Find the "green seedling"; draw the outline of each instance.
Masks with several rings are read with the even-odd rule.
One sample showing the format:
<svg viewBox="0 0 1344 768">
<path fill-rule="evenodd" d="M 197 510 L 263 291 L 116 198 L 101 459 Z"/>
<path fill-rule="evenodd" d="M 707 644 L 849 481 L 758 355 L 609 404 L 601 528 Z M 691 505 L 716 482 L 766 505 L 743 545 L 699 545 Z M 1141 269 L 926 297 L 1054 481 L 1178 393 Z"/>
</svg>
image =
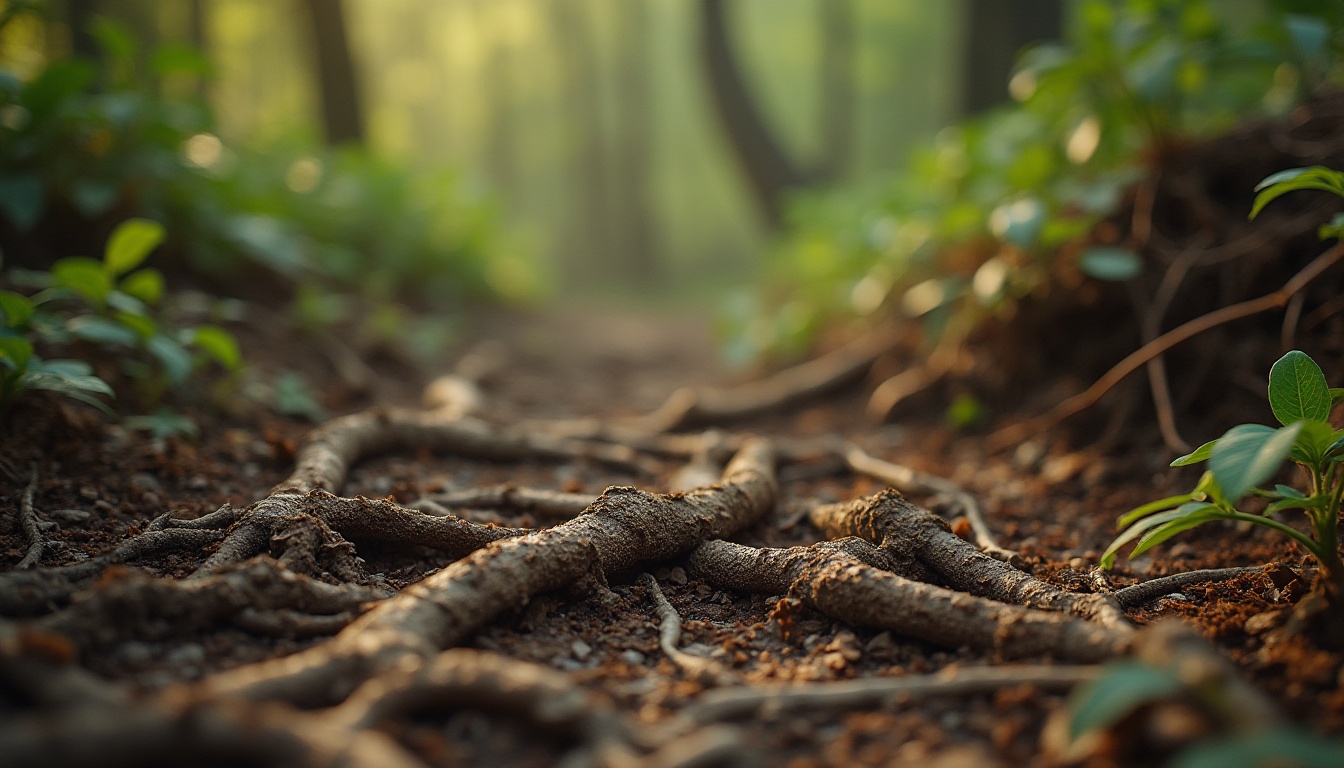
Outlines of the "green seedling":
<svg viewBox="0 0 1344 768">
<path fill-rule="evenodd" d="M 1322 369 L 1305 353 L 1295 350 L 1284 355 L 1270 370 L 1268 400 L 1279 427 L 1245 423 L 1231 428 L 1223 436 L 1172 462 L 1172 467 L 1208 462 L 1208 469 L 1191 492 L 1158 500 L 1135 509 L 1118 518 L 1118 526 L 1123 531 L 1102 555 L 1101 566 L 1110 569 L 1120 548 L 1136 540 L 1131 559 L 1183 532 L 1215 520 L 1236 520 L 1270 528 L 1292 538 L 1316 559 L 1321 569 L 1321 583 L 1333 603 L 1344 598 L 1344 567 L 1338 551 L 1338 519 L 1344 488 L 1344 430 L 1336 430 L 1328 421 L 1333 405 L 1344 399 L 1344 389 L 1329 389 Z M 1299 467 L 1305 480 L 1305 490 L 1282 484 L 1266 487 L 1287 460 Z M 1275 519 L 1275 514 L 1298 510 L 1306 517 L 1309 534 Z M 1248 496 L 1266 498 L 1268 503 L 1260 514 L 1244 512 L 1235 506 Z"/>
</svg>

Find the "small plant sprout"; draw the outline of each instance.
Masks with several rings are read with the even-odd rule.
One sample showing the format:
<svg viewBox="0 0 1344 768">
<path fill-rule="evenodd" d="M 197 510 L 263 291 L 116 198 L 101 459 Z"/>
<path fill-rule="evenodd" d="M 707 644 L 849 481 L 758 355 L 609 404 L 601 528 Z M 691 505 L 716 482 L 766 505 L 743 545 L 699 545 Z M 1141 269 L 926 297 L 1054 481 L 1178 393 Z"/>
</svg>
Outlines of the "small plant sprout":
<svg viewBox="0 0 1344 768">
<path fill-rule="evenodd" d="M 1271 528 L 1293 539 L 1316 559 L 1321 569 L 1318 584 L 1329 602 L 1338 605 L 1344 598 L 1344 565 L 1339 557 L 1338 520 L 1344 489 L 1344 430 L 1336 430 L 1328 421 L 1333 405 L 1344 399 L 1344 389 L 1330 389 L 1321 368 L 1306 354 L 1294 349 L 1274 364 L 1269 375 L 1268 400 L 1280 427 L 1246 423 L 1231 428 L 1223 436 L 1172 462 L 1172 467 L 1208 462 L 1208 469 L 1191 492 L 1148 503 L 1119 517 L 1118 525 L 1123 531 L 1102 556 L 1101 567 L 1112 568 L 1117 552 L 1126 544 L 1138 540 L 1129 557 L 1135 557 L 1180 533 L 1214 520 L 1237 520 Z M 1301 468 L 1306 490 L 1282 484 L 1261 487 L 1273 479 L 1286 460 Z M 1309 535 L 1273 518 L 1276 513 L 1300 509 L 1309 523 Z M 1260 515 L 1241 511 L 1235 506 L 1247 496 L 1263 497 L 1269 502 Z"/>
</svg>

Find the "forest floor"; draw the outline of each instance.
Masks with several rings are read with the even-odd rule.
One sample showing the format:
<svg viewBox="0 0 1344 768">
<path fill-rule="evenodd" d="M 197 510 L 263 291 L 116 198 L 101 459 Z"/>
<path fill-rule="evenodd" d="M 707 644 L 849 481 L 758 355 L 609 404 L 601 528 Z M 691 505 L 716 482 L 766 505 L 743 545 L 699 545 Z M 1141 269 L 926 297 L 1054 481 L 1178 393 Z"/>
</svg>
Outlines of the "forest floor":
<svg viewBox="0 0 1344 768">
<path fill-rule="evenodd" d="M 380 651 L 316 668 L 332 682 L 358 667 L 359 694 L 330 710 L 349 690 L 314 693 L 313 682 L 266 687 L 288 673 L 267 660 L 337 645 L 375 601 L 485 556 L 506 557 L 500 544 L 435 549 L 412 537 L 389 541 L 328 517 L 310 581 L 365 588 L 357 607 L 315 609 L 254 597 L 196 614 L 172 594 L 147 592 L 142 573 L 202 587 L 187 600 L 211 607 L 226 578 L 271 555 L 298 572 L 279 533 L 232 564 L 221 560 L 223 530 L 202 529 L 198 540 L 40 584 L 23 579 L 85 562 L 155 528 L 158 517 L 196 520 L 226 505 L 243 511 L 290 478 L 313 425 L 251 407 L 228 417 L 201 411 L 199 438 L 159 440 L 55 400 L 26 396 L 6 418 L 0 449 L 0 585 L 11 619 L 0 623 L 0 764 L 20 754 L 25 765 L 340 764 L 312 744 L 337 737 L 290 737 L 305 721 L 290 709 L 207 717 L 212 701 L 271 699 L 349 714 L 352 700 L 381 702 L 383 715 L 332 721 L 349 734 L 357 721 L 396 742 L 374 765 L 403 754 L 429 765 L 642 764 L 681 765 L 932 765 L 1148 764 L 1216 727 L 1177 716 L 1069 750 L 1059 725 L 1074 675 L 1094 675 L 1086 650 L 1071 655 L 1012 644 L 1013 626 L 1038 620 L 1014 614 L 998 626 L 942 642 L 913 639 L 893 623 L 844 621 L 825 611 L 825 588 L 753 592 L 726 586 L 684 558 L 709 529 L 668 557 L 653 534 L 621 558 L 600 553 L 597 577 L 536 587 L 521 570 L 511 577 L 532 591 L 499 604 L 495 617 L 458 630 L 423 630 L 431 651 L 411 650 L 384 665 Z M 1230 526 L 1206 525 L 1134 561 L 1121 558 L 1108 581 L 1094 571 L 1120 514 L 1142 503 L 1188 490 L 1193 470 L 1168 469 L 1169 453 L 1158 445 L 1109 453 L 1063 433 L 1035 434 L 1007 451 L 988 452 L 985 427 L 962 432 L 947 426 L 942 408 L 903 408 L 889 424 L 875 425 L 863 412 L 873 373 L 781 408 L 724 423 L 696 449 L 495 454 L 486 460 L 414 438 L 358 461 L 331 492 L 433 509 L 432 497 L 484 531 L 555 526 L 564 514 L 524 502 L 454 505 L 442 495 L 509 485 L 591 500 L 613 485 L 660 493 L 712 485 L 740 435 L 771 437 L 782 452 L 774 501 L 721 535 L 751 547 L 802 547 L 830 538 L 813 523 L 818 505 L 871 497 L 889 485 L 829 454 L 786 447 L 852 443 L 874 458 L 911 469 L 908 498 L 947 517 L 955 534 L 972 539 L 956 489 L 976 499 L 990 530 L 1022 571 L 1070 593 L 1091 594 L 1194 569 L 1271 564 L 1268 569 L 1198 584 L 1125 608 L 1125 618 L 1140 629 L 1168 618 L 1206 637 L 1287 719 L 1318 732 L 1344 733 L 1341 657 L 1299 641 L 1267 641 L 1305 589 L 1304 559 L 1285 538 Z M 584 418 L 610 423 L 653 411 L 680 387 L 737 384 L 749 378 L 722 369 L 704 316 L 585 310 L 492 313 L 473 322 L 458 350 L 482 399 L 472 417 L 503 431 Z M 370 392 L 354 395 L 312 344 L 243 331 L 246 357 L 261 370 L 292 369 L 319 383 L 320 399 L 334 415 L 382 405 L 417 408 L 421 389 L 441 373 L 385 361 Z M 729 706 L 744 691 L 775 691 L 775 684 L 887 680 L 956 681 L 969 670 L 972 683 L 807 699 L 775 698 Z M 369 680 L 394 690 L 448 645 L 483 650 L 482 661 L 409 704 L 368 693 Z M 27 489 L 46 544 L 36 569 L 19 571 L 30 537 L 17 523 Z M 653 583 L 682 620 L 678 654 L 670 658 L 659 642 L 671 614 L 659 613 Z M 339 758 L 357 765 L 373 746 L 349 743 Z M 1002 669 L 1005 676 L 975 684 L 975 671 Z M 120 715 L 100 720 L 99 695 Z M 930 580 L 953 586 L 957 577 L 934 573 Z"/>
</svg>

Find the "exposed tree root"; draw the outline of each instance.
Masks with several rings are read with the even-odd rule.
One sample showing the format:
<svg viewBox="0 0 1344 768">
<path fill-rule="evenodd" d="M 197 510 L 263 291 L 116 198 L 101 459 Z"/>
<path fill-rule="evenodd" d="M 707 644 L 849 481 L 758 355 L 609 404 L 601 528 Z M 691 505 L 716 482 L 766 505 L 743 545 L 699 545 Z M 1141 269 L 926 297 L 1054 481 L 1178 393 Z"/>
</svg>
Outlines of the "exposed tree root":
<svg viewBox="0 0 1344 768">
<path fill-rule="evenodd" d="M 760 549 L 714 540 L 697 547 L 688 560 L 694 572 L 717 586 L 773 594 L 788 594 L 814 610 L 853 625 L 881 628 L 944 646 L 957 647 L 965 645 L 1017 658 L 1043 655 L 1092 663 L 1124 652 L 1132 634 L 1057 613 L 1010 605 L 917 581 L 871 566 L 853 554 L 853 544 L 842 546 L 833 543 L 783 549 Z"/>
<path fill-rule="evenodd" d="M 407 506 L 435 516 L 451 515 L 451 508 L 503 508 L 535 513 L 545 517 L 567 519 L 581 512 L 591 504 L 594 498 L 590 495 L 521 487 L 509 483 L 492 487 L 447 492 L 428 495 Z"/>
<path fill-rule="evenodd" d="M 707 538 L 729 534 L 758 519 L 774 502 L 773 452 L 767 442 L 755 441 L 747 443 L 724 471 L 721 485 L 686 493 L 656 495 L 630 488 L 610 488 L 576 519 L 551 529 L 492 543 L 379 604 L 329 642 L 286 658 L 232 670 L 207 681 L 207 688 L 214 693 L 315 704 L 338 701 L 372 675 L 395 666 L 407 658 L 422 658 L 459 642 L 501 614 L 520 607 L 540 593 L 685 552 Z"/>
<path fill-rule="evenodd" d="M 830 353 L 755 381 L 730 389 L 680 389 L 673 393 L 664 404 L 650 414 L 631 421 L 629 426 L 650 433 L 660 433 L 702 424 L 722 425 L 726 422 L 778 409 L 827 391 L 862 376 L 879 357 L 891 351 L 895 339 L 890 333 L 879 330 L 868 334 Z"/>
<path fill-rule="evenodd" d="M 1030 665 L 1024 666 L 956 668 L 929 675 L 911 675 L 896 677 L 878 677 L 822 683 L 775 684 L 713 690 L 700 695 L 682 714 L 697 722 L 715 722 L 757 714 L 768 717 L 799 710 L 812 711 L 887 706 L 904 699 L 988 692 L 1023 685 L 1050 690 L 1066 690 L 1079 683 L 1097 679 L 1102 668 L 1095 665 L 1063 666 Z"/>
<path fill-rule="evenodd" d="M 264 557 L 229 566 L 206 578 L 179 581 L 153 577 L 132 571 L 105 574 L 97 589 L 86 594 L 67 609 L 48 616 L 33 624 L 37 629 L 67 638 L 83 653 L 96 652 L 130 639 L 153 640 L 186 636 L 228 620 L 246 629 L 260 628 L 268 634 L 295 636 L 309 634 L 321 622 L 282 621 L 262 627 L 255 614 L 272 610 L 293 611 L 295 616 L 326 617 L 345 616 L 347 623 L 369 604 L 387 598 L 389 590 L 352 584 L 329 584 L 294 573 L 273 559 Z"/>
<path fill-rule="evenodd" d="M 36 464 L 31 469 L 30 480 L 23 493 L 18 511 L 18 524 L 27 545 L 24 555 L 15 568 L 27 569 L 39 564 L 47 543 L 41 532 L 34 503 L 34 496 L 39 478 Z"/>
<path fill-rule="evenodd" d="M 125 540 L 106 553 L 75 564 L 0 574 L 0 616 L 27 616 L 45 612 L 63 603 L 82 586 L 111 566 L 181 551 L 197 550 L 220 539 L 223 533 L 215 530 L 178 529 L 174 530 L 151 530 Z"/>
<path fill-rule="evenodd" d="M 902 493 L 933 494 L 944 496 L 949 499 L 954 510 L 964 516 L 970 525 L 977 545 L 989 555 L 1005 562 L 1018 563 L 1022 559 L 1018 553 L 1001 547 L 985 521 L 978 502 L 974 496 L 949 480 L 874 458 L 855 445 L 849 443 L 844 450 L 844 460 L 851 470 L 881 480 Z"/>
<path fill-rule="evenodd" d="M 1112 597 L 1125 609 L 1136 608 L 1147 602 L 1176 592 L 1186 587 L 1202 583 L 1229 580 L 1242 575 L 1263 572 L 1263 568 L 1258 566 L 1190 571 L 1153 579 L 1120 589 L 1112 593 Z"/>
<path fill-rule="evenodd" d="M 659 642 L 661 650 L 675 665 L 691 676 L 709 684 L 724 684 L 736 678 L 730 671 L 710 659 L 690 654 L 679 649 L 682 623 L 679 615 L 663 593 L 656 580 L 651 574 L 643 573 L 640 577 L 640 582 L 646 589 L 659 617 Z"/>
<path fill-rule="evenodd" d="M 284 533 L 284 529 L 294 527 L 296 519 L 305 518 L 318 521 L 348 540 L 436 548 L 455 558 L 471 552 L 492 541 L 523 534 L 525 530 L 477 524 L 451 517 L 437 517 L 404 508 L 387 501 L 362 498 L 342 498 L 323 491 L 316 490 L 304 494 L 277 493 L 249 507 L 232 527 L 221 546 L 197 571 L 198 576 L 208 575 L 229 564 L 239 562 L 266 551 L 273 545 L 277 536 L 295 536 L 295 532 Z M 308 556 L 317 560 L 322 549 L 347 546 L 344 541 L 325 537 L 323 541 L 314 540 L 309 534 Z M 296 561 L 306 556 L 297 554 L 290 557 Z M 302 572 L 313 573 L 311 569 L 303 567 Z"/>
<path fill-rule="evenodd" d="M 874 496 L 849 502 L 818 507 L 811 511 L 810 521 L 830 537 L 857 536 L 886 548 L 898 559 L 913 559 L 937 574 L 939 579 L 958 589 L 1002 602 L 1055 611 L 1064 611 L 1100 624 L 1122 634 L 1133 630 L 1114 601 L 1106 595 L 1072 593 L 1037 579 L 980 551 L 951 532 L 946 521 L 908 502 L 899 492 L 889 489 Z"/>
</svg>

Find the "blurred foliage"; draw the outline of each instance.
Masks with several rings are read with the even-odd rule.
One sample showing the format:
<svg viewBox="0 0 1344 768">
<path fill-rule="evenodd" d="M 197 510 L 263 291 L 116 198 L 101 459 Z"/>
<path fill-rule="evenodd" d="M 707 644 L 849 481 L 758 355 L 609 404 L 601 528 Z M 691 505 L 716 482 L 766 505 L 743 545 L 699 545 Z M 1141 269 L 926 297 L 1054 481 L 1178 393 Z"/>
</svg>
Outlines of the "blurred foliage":
<svg viewBox="0 0 1344 768">
<path fill-rule="evenodd" d="M 29 73 L 14 65 L 0 71 L 0 212 L 19 241 L 48 230 L 99 224 L 134 214 L 165 223 L 174 237 L 167 245 L 190 271 L 223 285 L 244 286 L 259 277 L 295 289 L 295 304 L 302 322 L 313 326 L 351 320 L 365 340 L 401 342 L 418 334 L 405 307 L 442 310 L 473 296 L 531 297 L 539 282 L 530 265 L 504 251 L 492 203 L 471 193 L 457 173 L 396 165 L 357 147 L 317 151 L 305 146 L 277 146 L 261 149 L 227 143 L 217 134 L 213 111 L 195 99 L 161 95 L 173 77 L 208 77 L 212 64 L 192 49 L 172 42 L 145 53 L 126 27 L 103 17 L 89 30 L 103 52 L 97 63 L 74 57 L 56 58 Z M 14 23 L 28 7 L 9 3 L 7 22 Z M 148 61 L 149 76 L 141 77 L 141 61 Z"/>
<path fill-rule="evenodd" d="M 99 396 L 112 396 L 113 390 L 85 359 L 45 359 L 38 356 L 38 347 L 67 349 L 86 359 L 88 347 L 114 352 L 125 374 L 139 383 L 142 401 L 156 403 L 167 389 L 181 389 L 188 384 L 194 372 L 214 362 L 229 371 L 238 371 L 243 361 L 233 337 L 221 328 L 209 325 L 181 328 L 162 322 L 154 308 L 164 300 L 164 279 L 156 269 L 139 267 L 165 237 L 162 225 L 145 219 L 130 219 L 117 226 L 108 241 L 101 261 L 76 255 L 57 260 L 49 270 L 13 270 L 6 276 L 14 283 L 38 290 L 31 296 L 0 290 L 0 410 L 7 409 L 17 395 L 27 389 L 46 389 L 111 412 Z M 169 420 L 157 418 L 155 429 Z"/>
<path fill-rule="evenodd" d="M 1074 5 L 1068 42 L 1025 50 L 1008 88 L 1016 103 L 947 129 L 911 155 L 908 168 L 874 187 L 801 195 L 792 207 L 788 234 L 777 245 L 764 290 L 730 308 L 726 324 L 733 358 L 800 355 L 820 325 L 838 319 L 893 313 L 921 320 L 928 344 L 967 334 L 986 317 L 1010 312 L 1021 299 L 1050 291 L 1051 278 L 1065 272 L 1100 280 L 1128 280 L 1143 269 L 1139 256 L 1122 248 L 1088 241 L 1091 227 L 1119 207 L 1126 189 L 1146 173 L 1146 167 L 1191 138 L 1211 134 L 1250 114 L 1282 113 L 1339 76 L 1344 4 L 1270 1 L 1254 9 L 1258 19 L 1228 18 L 1231 5 L 1200 0 L 1081 0 Z"/>
</svg>

